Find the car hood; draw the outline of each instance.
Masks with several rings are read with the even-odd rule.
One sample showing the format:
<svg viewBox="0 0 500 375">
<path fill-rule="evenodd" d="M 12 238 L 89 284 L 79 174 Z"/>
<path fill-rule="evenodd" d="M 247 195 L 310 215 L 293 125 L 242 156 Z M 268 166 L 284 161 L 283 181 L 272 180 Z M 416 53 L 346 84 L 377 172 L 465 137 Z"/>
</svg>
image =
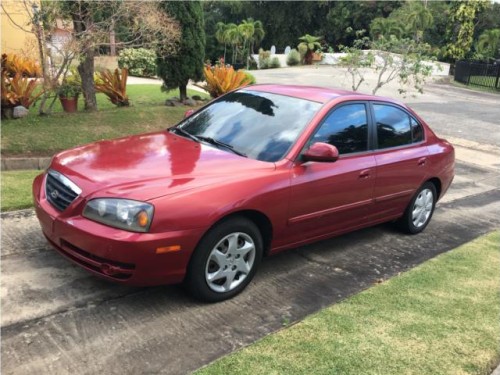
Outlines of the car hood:
<svg viewBox="0 0 500 375">
<path fill-rule="evenodd" d="M 57 154 L 53 159 L 51 167 L 65 175 L 82 189 L 82 196 L 90 198 L 99 196 L 104 197 L 116 196 L 130 199 L 147 200 L 208 185 L 238 180 L 255 173 L 264 173 L 275 169 L 274 163 L 264 162 L 242 157 L 225 150 L 196 142 L 165 131 L 155 133 L 97 142 L 79 147 Z"/>
</svg>

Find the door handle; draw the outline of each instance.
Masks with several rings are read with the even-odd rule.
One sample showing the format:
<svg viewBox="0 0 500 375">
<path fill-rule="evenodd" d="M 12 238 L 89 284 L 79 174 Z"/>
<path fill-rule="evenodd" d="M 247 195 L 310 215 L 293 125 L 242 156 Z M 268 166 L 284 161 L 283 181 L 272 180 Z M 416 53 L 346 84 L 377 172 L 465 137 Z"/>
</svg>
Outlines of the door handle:
<svg viewBox="0 0 500 375">
<path fill-rule="evenodd" d="M 371 170 L 369 169 L 364 169 L 366 170 L 362 170 L 359 174 L 359 178 L 361 179 L 365 179 L 370 177 L 370 174 Z"/>
<path fill-rule="evenodd" d="M 426 164 L 427 158 L 425 157 L 423 157 L 418 160 L 418 165 L 420 166 L 424 166 Z"/>
</svg>

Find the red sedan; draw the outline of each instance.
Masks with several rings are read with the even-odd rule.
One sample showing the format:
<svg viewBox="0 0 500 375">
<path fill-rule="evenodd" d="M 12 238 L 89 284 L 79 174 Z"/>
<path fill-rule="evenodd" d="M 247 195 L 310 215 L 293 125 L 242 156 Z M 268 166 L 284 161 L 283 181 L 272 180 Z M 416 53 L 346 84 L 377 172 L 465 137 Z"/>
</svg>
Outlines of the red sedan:
<svg viewBox="0 0 500 375">
<path fill-rule="evenodd" d="M 89 271 L 108 280 L 131 285 L 152 285 L 183 282 L 195 297 L 208 301 L 219 301 L 232 297 L 244 289 L 253 277 L 263 256 L 379 223 L 395 220 L 407 233 L 419 233 L 429 224 L 436 204 L 451 184 L 454 174 L 454 149 L 448 142 L 437 137 L 420 117 L 405 105 L 394 100 L 344 91 L 313 87 L 270 85 L 255 85 L 235 91 L 213 101 L 185 119 L 175 127 L 160 132 L 89 144 L 56 154 L 47 171 L 35 179 L 33 189 L 36 211 L 45 237 L 60 253 Z"/>
</svg>

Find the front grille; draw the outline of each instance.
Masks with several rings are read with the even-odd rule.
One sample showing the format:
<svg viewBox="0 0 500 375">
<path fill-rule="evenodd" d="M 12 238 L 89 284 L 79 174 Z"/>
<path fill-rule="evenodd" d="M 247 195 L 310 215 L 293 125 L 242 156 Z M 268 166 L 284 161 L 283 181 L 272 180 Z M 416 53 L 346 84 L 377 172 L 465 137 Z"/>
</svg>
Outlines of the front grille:
<svg viewBox="0 0 500 375">
<path fill-rule="evenodd" d="M 47 199 L 51 205 L 60 211 L 65 210 L 78 196 L 81 192 L 81 189 L 59 172 L 50 169 L 47 174 L 45 191 Z"/>
</svg>

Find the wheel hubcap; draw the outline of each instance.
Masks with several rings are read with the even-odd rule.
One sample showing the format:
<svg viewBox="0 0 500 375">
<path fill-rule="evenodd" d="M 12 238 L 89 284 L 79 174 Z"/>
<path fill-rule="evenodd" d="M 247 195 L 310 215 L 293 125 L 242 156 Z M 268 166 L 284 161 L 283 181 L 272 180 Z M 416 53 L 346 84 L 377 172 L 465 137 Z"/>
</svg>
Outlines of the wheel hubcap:
<svg viewBox="0 0 500 375">
<path fill-rule="evenodd" d="M 239 232 L 235 232 L 228 235 L 218 242 L 209 255 L 205 269 L 205 278 L 210 289 L 216 292 L 227 292 L 232 290 L 242 283 L 246 278 L 252 269 L 255 260 L 256 250 L 253 239 L 247 234 Z"/>
<path fill-rule="evenodd" d="M 412 212 L 412 219 L 413 225 L 417 228 L 419 228 L 426 224 L 429 219 L 433 209 L 433 204 L 434 204 L 432 191 L 429 189 L 423 189 L 419 194 L 414 204 Z"/>
</svg>

